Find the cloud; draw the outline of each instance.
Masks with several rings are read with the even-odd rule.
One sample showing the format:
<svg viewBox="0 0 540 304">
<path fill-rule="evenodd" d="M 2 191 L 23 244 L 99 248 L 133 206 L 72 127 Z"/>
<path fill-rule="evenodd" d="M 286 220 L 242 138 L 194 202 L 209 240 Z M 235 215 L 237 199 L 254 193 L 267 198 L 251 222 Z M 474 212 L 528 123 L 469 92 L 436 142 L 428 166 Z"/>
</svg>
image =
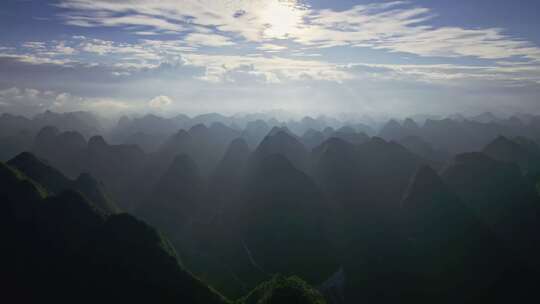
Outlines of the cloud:
<svg viewBox="0 0 540 304">
<path fill-rule="evenodd" d="M 149 101 L 149 103 L 148 103 L 151 108 L 156 108 L 158 109 L 171 105 L 173 102 L 171 98 L 167 96 L 161 95 L 159 96 L 158 96 Z"/>
<path fill-rule="evenodd" d="M 56 5 L 66 10 L 63 16 L 67 24 L 86 27 L 111 26 L 132 26 L 145 27 L 160 31 L 180 31 L 187 30 L 199 32 L 204 28 L 215 28 L 222 32 L 236 33 L 245 39 L 251 41 L 258 41 L 262 39 L 279 39 L 286 38 L 295 27 L 302 22 L 303 17 L 306 12 L 305 7 L 296 1 L 260 0 L 236 0 L 226 1 L 204 0 L 188 0 L 180 1 L 172 0 L 150 1 L 137 0 L 131 1 L 83 0 L 64 0 Z"/>
<path fill-rule="evenodd" d="M 206 74 L 201 79 L 213 82 L 237 82 L 236 77 L 230 77 L 231 75 L 248 74 L 253 76 L 258 82 L 277 83 L 287 81 L 323 80 L 327 81 L 338 82 L 354 78 L 351 74 L 344 70 L 338 65 L 321 61 L 292 59 L 281 57 L 256 57 L 225 55 L 185 54 L 187 64 L 206 68 Z"/>
<path fill-rule="evenodd" d="M 497 28 L 469 29 L 457 26 L 449 27 L 436 27 L 428 24 L 437 14 L 427 8 L 415 6 L 406 1 L 393 1 L 363 5 L 358 5 L 346 10 L 336 11 L 329 9 L 314 9 L 293 0 L 289 1 L 236 0 L 228 1 L 194 0 L 177 1 L 167 0 L 150 2 L 139 0 L 130 1 L 86 0 L 62 0 L 59 6 L 67 10 L 64 16 L 68 24 L 83 26 L 121 26 L 132 30 L 134 25 L 151 28 L 160 31 L 185 31 L 196 34 L 188 34 L 186 39 L 203 46 L 203 41 L 209 41 L 209 46 L 220 46 L 233 44 L 223 36 L 197 36 L 199 32 L 216 30 L 236 36 L 251 42 L 261 43 L 259 50 L 267 50 L 272 41 L 286 39 L 310 48 L 327 48 L 340 46 L 361 47 L 414 54 L 419 56 L 442 57 L 474 57 L 484 59 L 500 59 L 516 57 L 526 58 L 533 61 L 540 61 L 540 48 L 531 42 L 504 34 L 504 30 Z M 135 31 L 142 31 L 137 26 Z"/>
<path fill-rule="evenodd" d="M 70 15 L 67 19 L 66 24 L 81 27 L 107 27 L 130 26 L 148 27 L 169 32 L 180 32 L 184 30 L 183 26 L 166 21 L 162 19 L 140 14 L 125 16 L 118 16 L 104 12 L 100 13 L 97 13 L 84 16 L 78 15 Z"/>
<path fill-rule="evenodd" d="M 264 43 L 257 47 L 256 49 L 264 51 L 273 52 L 281 51 L 287 49 L 287 47 L 280 45 L 273 44 L 269 43 Z"/>
<path fill-rule="evenodd" d="M 191 33 L 185 38 L 185 42 L 189 45 L 194 46 L 200 46 L 219 47 L 235 45 L 235 43 L 230 40 L 230 38 L 220 35 L 215 34 L 211 34 Z"/>
<path fill-rule="evenodd" d="M 47 90 L 40 90 L 32 88 L 23 88 L 13 87 L 6 89 L 0 90 L 0 110 L 15 113 L 36 114 L 46 110 L 52 110 L 62 112 L 83 110 L 102 113 L 103 114 L 112 114 L 137 108 L 135 104 L 112 98 L 93 98 L 83 97 L 64 92 L 58 92 Z"/>
<path fill-rule="evenodd" d="M 442 85 L 446 85 L 467 87 L 476 86 L 483 87 L 488 86 L 511 87 L 529 85 L 535 85 L 540 79 L 540 65 L 500 65 L 496 66 L 441 64 L 380 64 L 358 63 L 356 64 L 349 64 L 346 68 L 360 79 L 369 77 L 373 80 L 387 80 L 405 82 L 419 82 Z"/>
</svg>

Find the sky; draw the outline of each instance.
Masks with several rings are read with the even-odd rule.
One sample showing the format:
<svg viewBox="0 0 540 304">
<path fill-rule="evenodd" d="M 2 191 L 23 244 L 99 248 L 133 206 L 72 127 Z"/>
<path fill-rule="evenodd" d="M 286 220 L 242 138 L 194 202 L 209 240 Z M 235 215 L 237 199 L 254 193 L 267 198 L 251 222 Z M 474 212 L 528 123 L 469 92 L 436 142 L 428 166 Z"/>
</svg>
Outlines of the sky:
<svg viewBox="0 0 540 304">
<path fill-rule="evenodd" d="M 540 114 L 540 19 L 535 15 L 540 9 L 540 1 L 532 0 L 511 1 L 501 0 L 450 1 L 442 0 L 376 1 L 364 0 L 220 0 L 2 0 L 0 7 L 0 111 L 30 115 L 47 110 L 60 112 L 82 110 L 114 115 L 121 113 L 196 114 L 214 112 L 227 114 L 281 110 L 302 115 L 334 115 L 341 114 L 403 117 L 414 114 L 439 114 L 491 112 L 502 115 L 521 113 Z"/>
</svg>

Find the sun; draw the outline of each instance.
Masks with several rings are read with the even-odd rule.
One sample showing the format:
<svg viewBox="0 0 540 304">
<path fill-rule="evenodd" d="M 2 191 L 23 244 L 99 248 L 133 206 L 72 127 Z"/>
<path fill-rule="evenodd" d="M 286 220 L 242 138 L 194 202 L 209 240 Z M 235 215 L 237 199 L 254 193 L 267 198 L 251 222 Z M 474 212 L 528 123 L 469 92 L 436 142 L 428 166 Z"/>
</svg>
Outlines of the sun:
<svg viewBox="0 0 540 304">
<path fill-rule="evenodd" d="M 274 1 L 268 1 L 259 9 L 259 19 L 263 26 L 263 37 L 270 39 L 286 39 L 291 34 L 298 30 L 299 26 L 301 25 L 306 12 L 305 7 L 301 5 L 298 1 L 288 0 L 276 0 Z"/>
</svg>

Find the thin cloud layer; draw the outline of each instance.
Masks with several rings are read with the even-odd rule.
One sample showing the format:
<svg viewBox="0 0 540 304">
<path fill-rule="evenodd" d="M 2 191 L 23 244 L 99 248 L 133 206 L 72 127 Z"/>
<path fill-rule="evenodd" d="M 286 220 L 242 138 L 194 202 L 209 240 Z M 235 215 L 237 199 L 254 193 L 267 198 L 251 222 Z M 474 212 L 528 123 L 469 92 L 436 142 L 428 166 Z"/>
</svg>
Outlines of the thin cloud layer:
<svg viewBox="0 0 540 304">
<path fill-rule="evenodd" d="M 427 24 L 430 19 L 435 18 L 435 13 L 426 8 L 413 6 L 405 1 L 397 1 L 355 6 L 345 11 L 335 11 L 330 9 L 316 10 L 295 1 L 246 1 L 242 0 L 226 1 L 197 0 L 175 1 L 171 0 L 154 1 L 66 0 L 58 5 L 68 11 L 63 16 L 68 24 L 87 27 L 104 26 L 121 26 L 138 30 L 137 26 L 160 32 L 208 32 L 214 29 L 219 32 L 234 35 L 246 41 L 261 43 L 279 39 L 287 39 L 306 47 L 326 48 L 337 46 L 366 47 L 408 53 L 423 56 L 457 57 L 468 56 L 486 59 L 495 59 L 521 57 L 536 61 L 540 60 L 540 49 L 528 41 L 508 36 L 500 28 L 470 29 L 458 27 L 434 27 Z M 234 44 L 226 37 L 214 34 L 206 39 L 192 39 L 189 34 L 186 40 L 197 46 L 208 40 L 208 46 L 221 46 Z"/>
<path fill-rule="evenodd" d="M 261 92 L 269 94 L 264 107 L 272 107 L 272 97 L 295 99 L 283 102 L 284 106 L 305 109 L 309 103 L 305 99 L 317 100 L 337 110 L 355 106 L 359 109 L 398 109 L 400 101 L 409 108 L 432 96 L 430 92 L 452 90 L 452 101 L 457 97 L 489 107 L 494 105 L 479 101 L 482 91 L 488 99 L 497 92 L 500 104 L 520 103 L 519 108 L 533 110 L 539 106 L 534 95 L 540 91 L 540 48 L 533 42 L 511 34 L 503 27 L 467 27 L 458 23 L 442 26 L 435 22 L 441 12 L 406 1 L 389 1 L 338 8 L 328 2 L 326 8 L 310 6 L 310 1 L 278 0 L 183 0 L 144 1 L 138 0 L 58 0 L 50 6 L 55 11 L 49 18 L 78 34 L 69 37 L 62 33 L 50 40 L 21 40 L 0 46 L 0 89 L 31 87 L 43 91 L 63 92 L 89 100 L 122 100 L 115 107 L 131 99 L 138 109 L 178 109 L 189 104 L 183 98 L 195 99 L 211 110 L 215 105 L 210 99 L 237 100 L 239 112 L 257 102 L 262 103 Z M 67 108 L 68 104 L 84 104 L 72 98 L 55 105 Z M 15 97 L 0 100 L 4 107 L 14 103 Z M 55 106 L 51 101 L 38 93 L 46 106 Z M 281 87 L 286 94 L 274 94 Z M 365 90 L 383 90 L 383 94 Z M 234 109 L 232 102 L 227 108 Z"/>
</svg>

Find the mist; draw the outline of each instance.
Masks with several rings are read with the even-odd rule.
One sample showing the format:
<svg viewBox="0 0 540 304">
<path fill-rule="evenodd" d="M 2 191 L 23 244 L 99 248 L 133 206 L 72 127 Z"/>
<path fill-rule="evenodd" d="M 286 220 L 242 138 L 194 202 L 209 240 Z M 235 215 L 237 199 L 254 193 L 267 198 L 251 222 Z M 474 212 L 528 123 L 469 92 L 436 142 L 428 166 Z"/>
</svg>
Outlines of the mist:
<svg viewBox="0 0 540 304">
<path fill-rule="evenodd" d="M 473 303 L 539 302 L 540 246 L 540 25 L 538 0 L 506 1 L 246 0 L 2 0 L 0 8 L 0 236 L 4 245 L 1 261 L 3 296 L 25 302 L 240 304 Z"/>
</svg>

